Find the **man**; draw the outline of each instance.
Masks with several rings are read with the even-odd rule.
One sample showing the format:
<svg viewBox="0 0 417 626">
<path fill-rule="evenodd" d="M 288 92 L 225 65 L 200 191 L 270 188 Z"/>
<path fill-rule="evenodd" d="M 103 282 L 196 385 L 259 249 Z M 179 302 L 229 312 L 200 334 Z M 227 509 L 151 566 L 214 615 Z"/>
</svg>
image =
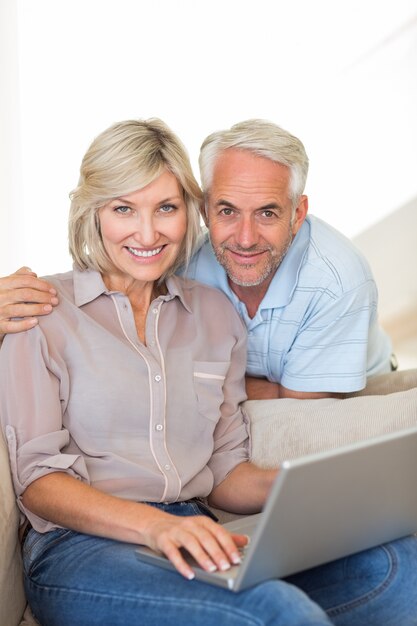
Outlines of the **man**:
<svg viewBox="0 0 417 626">
<path fill-rule="evenodd" d="M 273 123 L 262 120 L 249 120 L 235 125 L 229 130 L 213 133 L 203 143 L 200 156 L 200 166 L 205 202 L 202 212 L 209 234 L 187 270 L 186 275 L 219 288 L 227 294 L 245 322 L 248 330 L 247 392 L 249 398 L 318 398 L 342 395 L 365 388 L 367 377 L 390 371 L 391 344 L 377 322 L 377 289 L 367 262 L 346 238 L 319 219 L 307 216 L 308 199 L 304 192 L 308 169 L 308 159 L 302 142 Z M 19 331 L 36 324 L 35 316 L 49 313 L 57 301 L 48 284 L 40 280 L 25 267 L 16 274 L 0 280 L 0 332 Z M 10 321 L 11 316 L 31 315 L 30 320 Z"/>
<path fill-rule="evenodd" d="M 307 217 L 308 199 L 303 193 L 308 171 L 308 159 L 302 142 L 269 121 L 249 120 L 235 125 L 229 130 L 213 133 L 203 143 L 200 155 L 200 170 L 205 199 L 204 216 L 210 236 L 192 260 L 189 276 L 224 290 L 246 323 L 248 334 L 247 390 L 250 398 L 314 398 L 356 391 L 365 387 L 366 377 L 390 371 L 391 342 L 377 323 L 377 289 L 367 262 L 346 238 L 316 217 Z"/>
</svg>

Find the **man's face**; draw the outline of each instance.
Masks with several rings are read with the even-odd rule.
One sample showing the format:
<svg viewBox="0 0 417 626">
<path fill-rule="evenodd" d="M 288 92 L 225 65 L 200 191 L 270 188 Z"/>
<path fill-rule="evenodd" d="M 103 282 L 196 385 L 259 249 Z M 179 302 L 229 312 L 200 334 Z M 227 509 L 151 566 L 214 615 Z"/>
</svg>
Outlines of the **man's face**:
<svg viewBox="0 0 417 626">
<path fill-rule="evenodd" d="M 260 285 L 266 281 L 269 284 L 306 216 L 308 205 L 306 196 L 301 197 L 292 220 L 293 208 L 289 192 L 290 170 L 286 167 L 244 150 L 228 149 L 218 158 L 214 171 L 208 202 L 207 218 L 211 241 L 217 260 L 225 269 L 232 284 L 247 287 Z"/>
</svg>

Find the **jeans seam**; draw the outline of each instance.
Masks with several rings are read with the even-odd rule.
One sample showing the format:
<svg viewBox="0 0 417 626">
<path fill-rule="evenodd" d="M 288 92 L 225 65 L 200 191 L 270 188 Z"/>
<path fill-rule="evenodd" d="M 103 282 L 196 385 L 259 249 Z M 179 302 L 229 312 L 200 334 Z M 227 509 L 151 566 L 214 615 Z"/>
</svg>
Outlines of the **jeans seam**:
<svg viewBox="0 0 417 626">
<path fill-rule="evenodd" d="M 31 544 L 30 542 L 30 547 L 27 546 L 28 543 L 25 539 L 25 543 L 22 547 L 22 553 L 24 565 L 24 569 L 26 572 L 26 559 L 30 559 L 30 563 L 27 566 L 27 575 L 31 576 L 35 568 L 37 563 L 43 556 L 46 551 L 60 542 L 69 535 L 74 533 L 71 530 L 62 528 L 51 531 L 55 534 L 54 538 L 45 545 L 43 545 L 42 550 L 37 554 L 35 558 L 32 556 L 37 547 L 44 537 L 44 535 L 41 535 L 35 538 Z"/>
<path fill-rule="evenodd" d="M 350 602 L 341 604 L 341 605 L 327 609 L 326 612 L 329 617 L 336 616 L 351 610 L 357 608 L 382 594 L 388 587 L 398 571 L 398 561 L 394 551 L 388 546 L 379 546 L 386 554 L 391 565 L 389 572 L 383 582 L 371 591 L 361 596 Z"/>
<path fill-rule="evenodd" d="M 239 618 L 245 622 L 248 626 L 264 626 L 264 622 L 259 620 L 253 616 L 250 616 L 245 612 L 235 607 L 232 609 L 228 606 L 221 603 L 215 603 L 205 600 L 197 601 L 193 601 L 189 599 L 183 601 L 177 598 L 167 598 L 166 596 L 150 598 L 147 596 L 142 597 L 140 594 L 134 594 L 118 595 L 110 593 L 105 593 L 89 590 L 89 591 L 64 587 L 40 585 L 29 578 L 27 582 L 38 589 L 50 592 L 56 591 L 75 596 L 84 595 L 93 598 L 100 598 L 120 601 L 121 602 L 141 602 L 148 605 L 152 604 L 161 606 L 161 604 L 174 605 L 179 607 L 183 606 L 188 609 L 191 605 L 195 604 L 198 609 L 212 610 L 219 613 L 223 616 L 226 613 Z"/>
</svg>

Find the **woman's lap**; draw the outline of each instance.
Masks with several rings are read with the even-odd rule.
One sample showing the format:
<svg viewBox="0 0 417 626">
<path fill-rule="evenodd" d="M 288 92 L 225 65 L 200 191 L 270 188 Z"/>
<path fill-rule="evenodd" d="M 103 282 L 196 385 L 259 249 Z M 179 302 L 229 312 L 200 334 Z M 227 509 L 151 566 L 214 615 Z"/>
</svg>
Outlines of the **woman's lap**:
<svg viewBox="0 0 417 626">
<path fill-rule="evenodd" d="M 298 589 L 282 581 L 270 581 L 238 594 L 196 581 L 187 581 L 175 572 L 141 562 L 135 556 L 135 546 L 63 530 L 41 535 L 32 530 L 27 537 L 24 548 L 24 560 L 26 576 L 26 591 L 33 611 L 44 626 L 96 625 L 109 626 L 142 624 L 151 626 L 163 624 L 167 626 L 189 625 L 260 626 L 264 624 L 281 624 L 285 626 L 325 625 L 330 623 L 323 612 Z"/>
<path fill-rule="evenodd" d="M 94 625 L 143 624 L 154 626 L 163 622 L 166 626 L 182 624 L 238 626 L 260 626 L 267 623 L 286 626 L 334 623 L 338 626 L 399 626 L 417 626 L 417 538 L 410 537 L 300 573 L 283 581 L 270 581 L 238 594 L 197 581 L 187 581 L 175 572 L 141 562 L 135 556 L 135 545 L 62 530 L 42 535 L 31 530 L 26 540 L 23 553 L 26 577 L 25 581 L 28 598 L 34 612 L 45 626 Z M 175 505 L 175 514 L 199 514 L 195 504 Z M 331 621 L 327 621 L 324 611 L 328 613 Z"/>
</svg>

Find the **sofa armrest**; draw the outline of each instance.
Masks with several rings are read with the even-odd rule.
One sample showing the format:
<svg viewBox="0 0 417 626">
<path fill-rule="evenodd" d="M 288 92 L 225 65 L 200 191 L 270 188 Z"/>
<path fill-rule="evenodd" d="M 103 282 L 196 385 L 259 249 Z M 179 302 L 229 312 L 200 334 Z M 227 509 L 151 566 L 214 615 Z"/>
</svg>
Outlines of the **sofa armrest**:
<svg viewBox="0 0 417 626">
<path fill-rule="evenodd" d="M 19 539 L 18 538 L 19 514 L 12 485 L 7 448 L 3 436 L 0 430 L 0 564 L 0 625 L 5 626 L 17 626 L 20 622 L 25 609 L 26 603 L 23 586 L 23 578 Z"/>
</svg>

